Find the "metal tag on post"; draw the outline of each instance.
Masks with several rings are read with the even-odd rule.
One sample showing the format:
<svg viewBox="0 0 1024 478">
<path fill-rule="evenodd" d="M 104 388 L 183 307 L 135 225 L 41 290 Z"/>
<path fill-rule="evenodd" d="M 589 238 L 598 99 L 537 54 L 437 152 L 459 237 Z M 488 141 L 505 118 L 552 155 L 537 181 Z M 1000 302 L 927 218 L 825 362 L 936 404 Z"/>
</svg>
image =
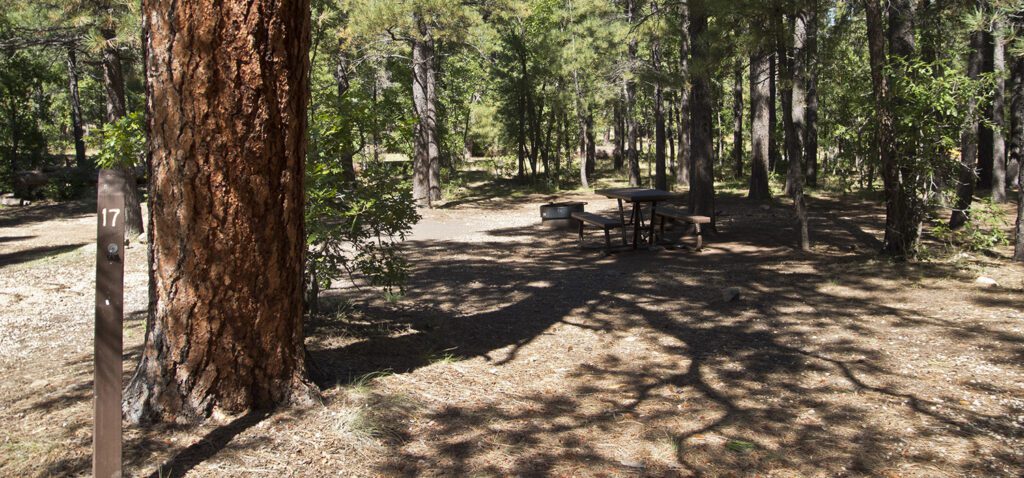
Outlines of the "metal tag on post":
<svg viewBox="0 0 1024 478">
<path fill-rule="evenodd" d="M 106 169 L 99 171 L 97 210 L 97 223 L 96 302 L 94 352 L 94 403 L 93 476 L 99 478 L 122 477 L 122 416 L 121 411 L 122 389 L 122 359 L 123 339 L 122 335 L 124 274 L 124 189 L 125 179 L 121 171 Z"/>
</svg>

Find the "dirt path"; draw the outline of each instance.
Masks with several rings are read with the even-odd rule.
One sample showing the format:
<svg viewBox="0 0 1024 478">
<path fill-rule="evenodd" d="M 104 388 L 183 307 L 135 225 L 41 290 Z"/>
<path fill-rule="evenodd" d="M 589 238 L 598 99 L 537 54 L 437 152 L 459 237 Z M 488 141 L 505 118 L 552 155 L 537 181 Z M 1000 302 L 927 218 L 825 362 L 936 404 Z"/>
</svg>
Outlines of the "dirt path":
<svg viewBox="0 0 1024 478">
<path fill-rule="evenodd" d="M 480 198 L 425 212 L 407 245 L 414 272 L 405 297 L 391 304 L 369 290 L 333 289 L 327 299 L 344 304 L 337 316 L 310 324 L 308 344 L 324 391 L 324 406 L 241 417 L 220 417 L 201 427 L 167 426 L 126 432 L 126 469 L 130 475 L 216 476 L 1022 476 L 1024 468 L 1024 269 L 984 257 L 914 265 L 894 265 L 875 256 L 879 209 L 851 200 L 816 200 L 812 221 L 816 250 L 810 256 L 793 252 L 790 211 L 780 206 L 761 208 L 725 195 L 717 207 L 725 213 L 706 253 L 664 250 L 629 252 L 608 256 L 576 249 L 573 233 L 554 233 L 537 227 L 537 206 L 549 198 L 537 195 L 508 200 Z M 0 476 L 86 475 L 89 470 L 92 288 L 93 222 L 88 205 L 47 210 L 0 210 Z M 131 372 L 141 340 L 146 290 L 144 248 L 128 249 L 127 280 L 126 371 Z M 583 194 L 589 210 L 612 210 L 613 202 Z M 997 279 L 1001 287 L 988 288 L 973 284 L 979 274 Z M 722 288 L 739 287 L 741 299 L 725 303 Z"/>
</svg>

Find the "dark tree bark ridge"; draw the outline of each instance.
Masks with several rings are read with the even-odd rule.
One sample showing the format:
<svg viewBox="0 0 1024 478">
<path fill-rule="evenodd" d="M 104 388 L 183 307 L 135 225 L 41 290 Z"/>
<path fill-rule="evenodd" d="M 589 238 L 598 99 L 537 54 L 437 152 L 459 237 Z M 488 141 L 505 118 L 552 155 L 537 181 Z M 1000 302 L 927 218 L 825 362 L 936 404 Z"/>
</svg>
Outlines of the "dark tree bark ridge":
<svg viewBox="0 0 1024 478">
<path fill-rule="evenodd" d="M 319 392 L 307 379 L 302 322 L 303 212 L 309 65 L 310 12 L 308 0 L 226 0 L 213 4 L 164 0 L 145 0 L 143 6 L 147 103 L 148 155 L 153 175 L 150 223 L 150 306 L 144 350 L 126 394 L 124 412 L 129 421 L 197 421 L 218 409 L 233 413 L 264 409 L 286 402 L 310 403 Z M 175 8 L 176 15 L 162 14 Z"/>
</svg>

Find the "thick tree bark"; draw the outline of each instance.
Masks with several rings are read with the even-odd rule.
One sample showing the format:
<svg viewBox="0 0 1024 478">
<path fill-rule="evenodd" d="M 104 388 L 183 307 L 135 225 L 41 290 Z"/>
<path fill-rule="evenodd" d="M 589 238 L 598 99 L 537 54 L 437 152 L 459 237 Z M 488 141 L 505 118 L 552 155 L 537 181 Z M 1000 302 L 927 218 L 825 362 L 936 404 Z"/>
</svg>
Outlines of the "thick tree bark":
<svg viewBox="0 0 1024 478">
<path fill-rule="evenodd" d="M 1004 134 L 1006 128 L 1005 113 L 1005 78 L 1006 71 L 1004 38 L 998 32 L 1002 31 L 1003 24 L 997 20 L 994 29 L 997 33 L 993 45 L 993 70 L 996 80 L 994 87 L 991 109 L 991 120 L 995 127 L 992 133 L 993 137 L 992 200 L 997 203 L 1003 203 L 1007 201 L 1006 190 L 1006 146 Z"/>
<path fill-rule="evenodd" d="M 762 51 L 751 56 L 750 61 L 751 134 L 752 142 L 752 164 L 748 197 L 755 200 L 771 199 L 768 174 L 770 169 L 770 142 L 769 137 L 771 129 L 769 104 L 770 100 L 770 67 L 768 57 Z"/>
<path fill-rule="evenodd" d="M 954 229 L 961 227 L 968 221 L 969 212 L 978 178 L 977 167 L 979 151 L 979 140 L 980 128 L 979 121 L 973 119 L 961 134 L 961 157 L 958 181 L 956 191 L 956 199 L 950 221 L 950 227 Z M 971 34 L 970 50 L 967 62 L 968 77 L 973 80 L 977 80 L 980 76 L 983 66 L 983 50 L 985 46 L 984 32 L 976 31 Z M 977 108 L 977 100 L 972 97 L 969 101 L 968 114 L 972 116 Z"/>
<path fill-rule="evenodd" d="M 790 194 L 793 201 L 799 229 L 800 248 L 804 251 L 810 251 L 810 245 L 807 213 L 804 194 L 804 174 L 803 155 L 807 132 L 806 125 L 807 86 L 809 82 L 809 76 L 807 62 L 807 43 L 809 24 L 814 17 L 807 8 L 796 14 L 793 25 L 793 59 L 791 72 L 792 76 L 792 102 L 791 109 L 794 137 L 790 154 L 790 163 L 788 179 Z"/>
<path fill-rule="evenodd" d="M 713 163 L 712 108 L 711 73 L 709 68 L 698 68 L 691 72 L 691 116 L 690 120 L 691 132 L 691 154 L 692 174 L 690 183 L 689 206 L 692 214 L 711 216 L 714 222 L 714 172 Z M 689 33 L 694 63 L 711 61 L 708 33 L 708 16 L 702 3 L 691 3 Z"/>
<path fill-rule="evenodd" d="M 440 157 L 438 125 L 437 96 L 436 86 L 437 82 L 438 59 L 436 53 L 433 33 L 427 28 L 426 33 L 428 52 L 426 70 L 426 85 L 429 143 L 428 151 L 429 165 L 429 196 L 431 206 L 442 198 L 440 172 Z"/>
<path fill-rule="evenodd" d="M 125 417 L 134 422 L 157 420 L 178 422 L 200 420 L 217 410 L 235 413 L 291 402 L 311 403 L 318 392 L 307 378 L 302 323 L 303 212 L 309 65 L 310 12 L 308 0 L 224 0 L 214 5 L 166 0 L 145 0 L 143 8 L 146 67 L 148 154 L 153 173 L 150 224 L 150 306 L 144 351 L 126 394 Z"/>
<path fill-rule="evenodd" d="M 73 142 L 75 147 L 76 167 L 94 170 L 94 165 L 87 163 L 81 105 L 79 91 L 79 83 L 77 53 L 74 45 L 67 47 L 67 63 L 69 87 L 69 100 L 71 112 L 71 119 L 73 138 Z"/>
<path fill-rule="evenodd" d="M 689 26 L 689 7 L 687 2 L 679 2 L 679 21 L 681 30 L 679 50 L 679 69 L 681 81 L 681 88 L 678 103 L 677 133 L 678 143 L 676 162 L 676 185 L 682 187 L 689 187 L 691 166 L 690 143 L 691 136 L 690 123 L 691 110 L 690 105 L 690 96 L 691 92 L 689 66 L 690 44 L 688 32 Z"/>
</svg>

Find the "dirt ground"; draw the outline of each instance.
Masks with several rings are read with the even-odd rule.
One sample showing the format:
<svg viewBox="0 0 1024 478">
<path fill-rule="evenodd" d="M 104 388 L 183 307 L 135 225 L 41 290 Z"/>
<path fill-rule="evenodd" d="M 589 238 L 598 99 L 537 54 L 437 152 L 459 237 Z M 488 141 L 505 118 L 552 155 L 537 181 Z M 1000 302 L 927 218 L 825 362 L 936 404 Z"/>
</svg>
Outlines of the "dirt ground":
<svg viewBox="0 0 1024 478">
<path fill-rule="evenodd" d="M 537 207 L 552 196 L 531 195 L 503 198 L 480 190 L 428 212 L 406 245 L 414 271 L 404 298 L 388 301 L 368 288 L 341 287 L 326 294 L 336 313 L 308 324 L 308 346 L 323 390 L 323 406 L 215 418 L 201 426 L 170 425 L 125 431 L 125 464 L 127 476 L 762 476 L 778 477 L 857 476 L 916 477 L 1024 475 L 1024 269 L 999 257 L 974 255 L 900 265 L 877 256 L 881 208 L 855 198 L 815 198 L 811 216 L 814 253 L 795 252 L 792 215 L 782 202 L 762 206 L 725 193 L 717 202 L 722 218 L 704 253 L 661 249 L 611 254 L 577 249 L 573 233 L 540 228 Z M 94 206 L 76 203 L 0 210 L 0 476 L 88 475 L 90 466 Z M 144 245 L 127 249 L 125 379 L 134 368 L 143 336 L 147 278 Z M 591 211 L 612 211 L 614 203 L 596 195 L 559 195 L 584 200 Z M 721 291 L 739 287 L 740 298 L 726 302 Z M 997 280 L 997 288 L 975 284 L 979 275 Z"/>
</svg>

